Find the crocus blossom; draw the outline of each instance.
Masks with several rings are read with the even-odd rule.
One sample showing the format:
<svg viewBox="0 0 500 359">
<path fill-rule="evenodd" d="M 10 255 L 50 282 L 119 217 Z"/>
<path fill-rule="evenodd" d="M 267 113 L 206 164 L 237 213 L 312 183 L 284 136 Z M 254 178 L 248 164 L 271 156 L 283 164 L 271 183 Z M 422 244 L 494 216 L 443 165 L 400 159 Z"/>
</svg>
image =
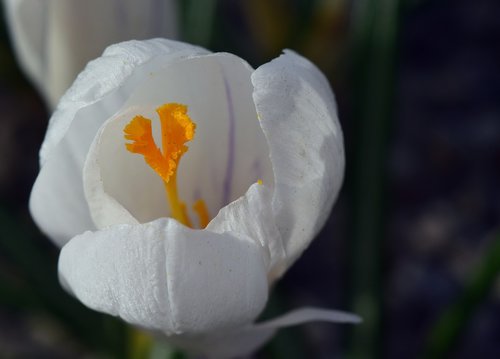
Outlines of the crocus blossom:
<svg viewBox="0 0 500 359">
<path fill-rule="evenodd" d="M 106 47 L 114 43 L 131 39 L 145 39 L 153 37 L 177 38 L 177 16 L 176 1 L 168 0 L 4 0 L 5 11 L 16 54 L 23 69 L 32 80 L 51 108 L 54 108 L 62 94 L 66 91 L 87 62 L 99 56 Z"/>
<path fill-rule="evenodd" d="M 64 287 L 90 308 L 117 316 L 130 323 L 167 336 L 168 340 L 185 349 L 220 358 L 248 354 L 268 340 L 277 328 L 312 320 L 358 322 L 358 316 L 340 312 L 305 308 L 264 323 L 254 323 L 266 304 L 271 286 L 298 258 L 324 224 L 339 190 L 344 172 L 344 149 L 333 94 L 325 77 L 312 63 L 290 50 L 254 71 L 244 60 L 227 53 L 213 53 L 192 45 L 161 39 L 120 43 L 108 48 L 101 57 L 89 63 L 62 99 L 52 117 L 40 153 L 41 169 L 31 194 L 30 207 L 37 225 L 62 249 L 59 260 L 59 277 Z"/>
</svg>

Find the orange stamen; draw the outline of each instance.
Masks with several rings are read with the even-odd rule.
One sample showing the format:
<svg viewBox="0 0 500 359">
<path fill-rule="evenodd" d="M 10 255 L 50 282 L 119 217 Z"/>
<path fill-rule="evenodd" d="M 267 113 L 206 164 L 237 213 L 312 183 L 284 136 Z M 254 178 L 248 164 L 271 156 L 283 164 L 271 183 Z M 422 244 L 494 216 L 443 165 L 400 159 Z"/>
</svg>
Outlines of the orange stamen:
<svg viewBox="0 0 500 359">
<path fill-rule="evenodd" d="M 208 224 L 210 220 L 209 213 L 207 207 L 205 203 L 202 199 L 198 199 L 193 205 L 193 209 L 197 214 L 199 218 L 200 226 L 200 228 L 205 228 Z"/>
</svg>

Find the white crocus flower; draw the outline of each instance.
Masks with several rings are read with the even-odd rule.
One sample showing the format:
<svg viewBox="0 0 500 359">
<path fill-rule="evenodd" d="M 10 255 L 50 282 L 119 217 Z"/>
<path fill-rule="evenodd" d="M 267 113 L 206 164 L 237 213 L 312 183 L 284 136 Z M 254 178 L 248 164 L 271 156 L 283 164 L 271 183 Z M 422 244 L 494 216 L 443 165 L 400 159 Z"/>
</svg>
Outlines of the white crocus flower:
<svg viewBox="0 0 500 359">
<path fill-rule="evenodd" d="M 83 69 L 87 62 L 101 55 L 104 49 L 111 44 L 131 39 L 145 39 L 153 37 L 177 38 L 177 9 L 175 0 L 8 0 L 4 0 L 6 15 L 16 54 L 23 69 L 32 80 L 51 108 L 55 107 L 60 98 Z"/>
<path fill-rule="evenodd" d="M 31 194 L 30 207 L 37 224 L 60 247 L 59 274 L 64 287 L 90 308 L 121 317 L 127 322 L 168 336 L 169 340 L 183 348 L 215 357 L 227 357 L 249 353 L 271 337 L 276 328 L 312 320 L 358 322 L 358 317 L 345 313 L 315 309 L 302 309 L 270 322 L 253 324 L 266 304 L 270 287 L 302 253 L 323 225 L 340 188 L 344 170 L 344 148 L 334 98 L 326 78 L 309 61 L 290 51 L 255 70 L 239 57 L 226 53 L 211 53 L 201 48 L 173 41 L 155 39 L 147 41 L 131 41 L 109 47 L 100 58 L 90 63 L 63 97 L 51 119 L 41 151 L 41 169 Z"/>
</svg>

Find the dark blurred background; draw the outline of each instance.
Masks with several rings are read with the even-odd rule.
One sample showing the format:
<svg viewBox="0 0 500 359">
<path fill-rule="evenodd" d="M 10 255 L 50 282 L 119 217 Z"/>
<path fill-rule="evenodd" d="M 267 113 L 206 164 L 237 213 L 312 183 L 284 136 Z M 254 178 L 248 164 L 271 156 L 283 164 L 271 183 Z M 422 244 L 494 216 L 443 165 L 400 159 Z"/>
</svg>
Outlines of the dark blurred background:
<svg viewBox="0 0 500 359">
<path fill-rule="evenodd" d="M 355 327 L 314 323 L 281 331 L 272 342 L 257 354 L 260 358 L 500 358 L 500 65 L 500 3 L 496 0 L 368 0 L 364 1 L 332 0 L 214 0 L 199 2 L 183 1 L 179 7 L 181 39 L 218 51 L 229 51 L 246 59 L 255 67 L 277 56 L 283 48 L 292 48 L 312 60 L 329 78 L 337 98 L 347 153 L 347 170 L 343 189 L 326 227 L 301 258 L 276 287 L 264 318 L 296 307 L 310 305 L 350 310 L 364 317 L 364 323 Z M 30 190 L 38 171 L 38 151 L 51 112 L 16 64 L 4 20 L 0 29 L 0 147 L 0 358 L 125 358 L 126 328 L 118 320 L 90 311 L 64 293 L 57 282 L 57 249 L 35 228 L 27 208 Z"/>
</svg>

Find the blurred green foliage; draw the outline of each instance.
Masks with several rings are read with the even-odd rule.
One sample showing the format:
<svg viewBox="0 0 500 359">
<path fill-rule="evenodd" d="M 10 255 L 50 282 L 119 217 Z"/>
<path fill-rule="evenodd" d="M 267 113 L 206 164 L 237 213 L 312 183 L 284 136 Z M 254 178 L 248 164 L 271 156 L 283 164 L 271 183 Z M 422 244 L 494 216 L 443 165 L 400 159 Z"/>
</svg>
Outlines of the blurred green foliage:
<svg viewBox="0 0 500 359">
<path fill-rule="evenodd" d="M 389 140 L 394 114 L 394 93 L 400 4 L 398 0 L 370 0 L 357 2 L 353 9 L 350 31 L 351 41 L 351 50 L 350 57 L 353 61 L 351 69 L 353 88 L 352 102 L 355 127 L 353 136 L 358 139 L 354 144 L 351 155 L 355 162 L 346 176 L 351 176 L 350 190 L 353 201 L 352 211 L 351 248 L 351 279 L 349 283 L 351 290 L 351 310 L 364 318 L 364 324 L 353 328 L 348 355 L 353 358 L 381 358 L 383 338 L 382 307 L 383 283 L 382 279 L 383 257 L 385 247 L 386 225 L 387 171 L 389 152 Z"/>
<path fill-rule="evenodd" d="M 489 244 L 484 256 L 471 274 L 468 284 L 464 289 L 459 299 L 443 312 L 430 332 L 422 358 L 442 358 L 447 357 L 453 354 L 456 344 L 481 303 L 488 296 L 499 277 L 500 273 L 500 234 L 495 234 Z"/>
</svg>

